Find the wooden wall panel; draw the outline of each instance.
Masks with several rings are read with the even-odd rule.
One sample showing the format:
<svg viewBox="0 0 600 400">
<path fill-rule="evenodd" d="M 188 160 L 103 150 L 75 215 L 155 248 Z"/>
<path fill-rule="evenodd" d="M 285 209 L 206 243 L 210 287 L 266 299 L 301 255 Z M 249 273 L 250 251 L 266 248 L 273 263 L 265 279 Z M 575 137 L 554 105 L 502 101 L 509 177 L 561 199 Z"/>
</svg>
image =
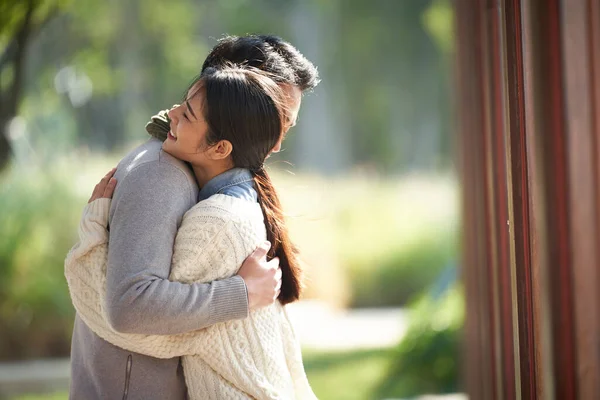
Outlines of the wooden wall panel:
<svg viewBox="0 0 600 400">
<path fill-rule="evenodd" d="M 462 260 L 463 266 L 462 274 L 465 285 L 466 297 L 478 300 L 467 302 L 465 334 L 465 385 L 473 398 L 484 399 L 497 399 L 495 392 L 495 340 L 499 337 L 495 334 L 493 298 L 489 291 L 493 286 L 493 276 L 490 275 L 488 266 L 492 257 L 490 241 L 489 193 L 487 189 L 490 181 L 486 167 L 488 160 L 486 134 L 489 130 L 486 113 L 489 108 L 486 105 L 488 95 L 484 83 L 489 77 L 484 54 L 487 47 L 485 40 L 485 28 L 482 17 L 484 12 L 484 0 L 470 1 L 461 0 L 456 2 L 457 12 L 456 35 L 460 38 L 457 48 L 457 89 L 461 104 L 458 132 L 458 160 L 461 184 L 464 189 L 462 210 L 464 243 Z"/>
<path fill-rule="evenodd" d="M 504 136 L 506 126 L 504 102 L 505 94 L 503 82 L 504 70 L 502 60 L 502 25 L 499 0 L 487 0 L 483 16 L 484 28 L 482 36 L 486 45 L 482 55 L 485 61 L 485 79 L 481 84 L 486 95 L 485 108 L 486 128 L 484 136 L 486 144 L 486 202 L 489 225 L 487 234 L 490 258 L 485 266 L 491 278 L 492 285 L 489 291 L 489 303 L 490 311 L 489 318 L 494 320 L 493 329 L 495 342 L 493 394 L 499 399 L 512 399 L 515 385 L 514 362 L 514 344 L 512 340 L 512 329 L 513 311 L 511 291 L 511 278 L 508 217 L 506 166 L 506 150 Z"/>
<path fill-rule="evenodd" d="M 518 337 L 518 367 L 515 371 L 518 376 L 520 396 L 527 399 L 536 397 L 536 385 L 534 327 L 532 271 L 531 263 L 529 183 L 524 84 L 521 14 L 521 5 L 519 0 L 504 0 L 502 14 L 505 30 L 505 55 L 504 59 L 507 73 L 505 79 L 507 96 L 506 101 L 506 109 L 508 124 L 508 129 L 506 133 L 507 149 L 506 153 L 508 170 L 507 188 L 510 207 L 511 266 L 514 276 L 513 299 L 517 307 L 515 337 Z"/>
<path fill-rule="evenodd" d="M 577 361 L 576 371 L 580 398 L 587 399 L 600 399 L 600 350 L 598 310 L 599 305 L 598 288 L 599 245 L 597 220 L 598 216 L 597 191 L 598 187 L 597 168 L 598 153 L 595 145 L 597 133 L 593 112 L 595 100 L 594 69 L 594 56 L 599 51 L 594 47 L 592 9 L 592 0 L 563 3 L 561 11 L 562 32 L 565 103 L 565 133 L 568 164 L 569 204 L 569 222 L 571 263 L 570 268 L 573 279 L 575 327 L 575 350 Z"/>
<path fill-rule="evenodd" d="M 543 232 L 544 226 L 543 189 L 539 183 L 542 179 L 538 166 L 539 161 L 536 155 L 537 149 L 535 141 L 536 123 L 534 102 L 536 98 L 534 91 L 533 58 L 531 25 L 522 21 L 529 21 L 531 17 L 530 3 L 522 2 L 521 7 L 524 90 L 525 131 L 526 139 L 527 165 L 529 185 L 529 205 L 530 247 L 532 288 L 533 336 L 535 351 L 536 396 L 540 399 L 554 400 L 553 377 L 552 372 L 553 368 L 550 309 L 549 300 L 551 295 L 549 291 L 548 277 L 545 269 L 540 267 L 546 264 L 546 253 L 542 251 L 544 242 Z"/>
<path fill-rule="evenodd" d="M 475 399 L 600 399 L 600 148 L 600 0 L 456 0 L 457 22 L 457 73 L 461 105 L 459 139 L 463 191 L 464 243 L 463 272 L 467 296 L 466 385 L 469 395 Z"/>
</svg>

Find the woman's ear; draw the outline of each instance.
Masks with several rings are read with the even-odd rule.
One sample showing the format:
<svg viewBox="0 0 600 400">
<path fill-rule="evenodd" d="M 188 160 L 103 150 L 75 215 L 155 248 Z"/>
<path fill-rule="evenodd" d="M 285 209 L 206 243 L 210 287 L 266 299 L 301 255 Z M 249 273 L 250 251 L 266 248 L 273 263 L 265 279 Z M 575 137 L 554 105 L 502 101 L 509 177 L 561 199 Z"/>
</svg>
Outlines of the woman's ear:
<svg viewBox="0 0 600 400">
<path fill-rule="evenodd" d="M 216 144 L 210 147 L 208 154 L 209 157 L 214 160 L 221 160 L 229 157 L 233 150 L 232 143 L 227 140 L 221 140 Z"/>
</svg>

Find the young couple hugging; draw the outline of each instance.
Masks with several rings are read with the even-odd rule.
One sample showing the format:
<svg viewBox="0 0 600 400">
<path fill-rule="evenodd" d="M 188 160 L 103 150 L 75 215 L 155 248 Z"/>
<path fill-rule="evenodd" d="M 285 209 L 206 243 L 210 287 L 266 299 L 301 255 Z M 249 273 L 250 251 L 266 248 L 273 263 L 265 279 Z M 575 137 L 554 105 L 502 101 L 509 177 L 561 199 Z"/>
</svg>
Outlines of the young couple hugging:
<svg viewBox="0 0 600 400">
<path fill-rule="evenodd" d="M 284 306 L 299 299 L 302 284 L 297 252 L 289 238 L 277 193 L 264 167 L 265 158 L 279 150 L 287 131 L 295 124 L 303 92 L 313 89 L 318 83 L 317 69 L 290 44 L 274 36 L 251 35 L 222 38 L 206 59 L 199 76 L 192 84 L 180 104 L 153 117 L 146 127 L 152 138 L 125 156 L 97 185 L 80 221 L 79 240 L 65 260 L 65 273 L 76 312 L 71 355 L 71 399 L 315 399 L 304 372 L 299 344 Z"/>
</svg>

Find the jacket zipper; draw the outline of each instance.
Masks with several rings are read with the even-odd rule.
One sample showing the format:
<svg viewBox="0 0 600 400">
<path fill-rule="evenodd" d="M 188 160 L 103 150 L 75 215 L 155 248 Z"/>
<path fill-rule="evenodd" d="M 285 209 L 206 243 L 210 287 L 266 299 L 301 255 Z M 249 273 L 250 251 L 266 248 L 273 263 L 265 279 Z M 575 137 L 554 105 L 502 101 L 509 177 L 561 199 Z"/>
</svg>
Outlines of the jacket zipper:
<svg viewBox="0 0 600 400">
<path fill-rule="evenodd" d="M 123 396 L 122 400 L 127 400 L 129 388 L 130 380 L 132 365 L 132 355 L 130 354 L 127 359 L 126 370 L 125 384 Z"/>
</svg>

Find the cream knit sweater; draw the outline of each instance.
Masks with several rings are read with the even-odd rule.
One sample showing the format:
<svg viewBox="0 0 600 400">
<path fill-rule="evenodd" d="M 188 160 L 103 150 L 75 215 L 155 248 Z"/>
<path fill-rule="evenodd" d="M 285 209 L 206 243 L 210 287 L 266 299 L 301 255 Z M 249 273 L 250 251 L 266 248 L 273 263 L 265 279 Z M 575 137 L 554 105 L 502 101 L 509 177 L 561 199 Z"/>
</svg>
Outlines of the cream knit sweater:
<svg viewBox="0 0 600 400">
<path fill-rule="evenodd" d="M 106 228 L 111 199 L 98 199 L 86 206 L 79 228 L 79 241 L 68 254 L 65 263 L 65 273 L 73 303 L 80 317 L 96 334 L 111 343 L 127 350 L 159 358 L 183 357 L 184 374 L 191 400 L 250 399 L 315 399 L 304 371 L 299 344 L 285 309 L 279 302 L 251 313 L 247 319 L 219 323 L 203 330 L 177 335 L 154 335 L 124 334 L 114 331 L 107 322 L 107 315 L 104 307 L 108 248 L 108 233 Z M 262 212 L 258 204 L 221 194 L 217 194 L 193 207 L 185 215 L 175 241 L 170 280 L 187 283 L 198 282 L 209 282 L 233 276 L 247 256 L 267 238 Z"/>
</svg>

